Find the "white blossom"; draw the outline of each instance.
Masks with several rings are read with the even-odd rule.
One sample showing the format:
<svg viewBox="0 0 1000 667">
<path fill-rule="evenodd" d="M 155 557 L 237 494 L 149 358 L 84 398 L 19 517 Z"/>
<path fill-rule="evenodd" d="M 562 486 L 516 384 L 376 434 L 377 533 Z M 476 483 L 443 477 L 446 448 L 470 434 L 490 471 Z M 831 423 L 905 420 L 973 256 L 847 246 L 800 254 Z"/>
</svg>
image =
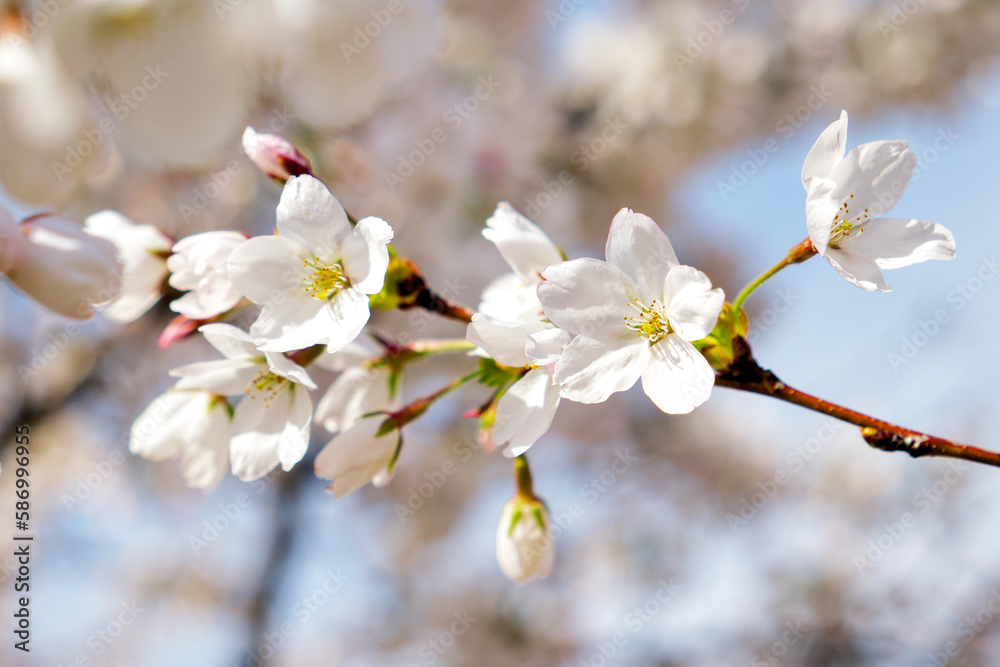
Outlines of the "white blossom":
<svg viewBox="0 0 1000 667">
<path fill-rule="evenodd" d="M 951 231 L 939 224 L 918 219 L 879 218 L 896 204 L 909 183 L 918 160 L 905 141 L 876 141 L 858 145 L 845 155 L 848 118 L 844 110 L 840 117 L 823 132 L 806 157 L 802 172 L 802 183 L 807 193 L 806 206 L 807 227 L 813 246 L 845 280 L 865 290 L 891 291 L 880 269 L 894 269 L 929 260 L 955 258 L 955 243 Z"/>
<path fill-rule="evenodd" d="M 182 475 L 186 483 L 193 488 L 208 489 L 217 485 L 229 466 L 230 423 L 231 417 L 228 405 L 224 399 L 210 392 L 195 390 L 172 390 L 157 396 L 132 424 L 129 446 L 130 452 L 154 461 L 161 461 L 180 456 Z"/>
<path fill-rule="evenodd" d="M 248 239 L 244 233 L 232 231 L 211 231 L 192 235 L 178 241 L 173 247 L 173 253 L 167 260 L 167 267 L 170 271 L 169 284 L 176 289 L 188 292 L 170 303 L 170 309 L 193 320 L 209 319 L 232 309 L 243 297 L 229 279 L 228 260 L 232 250 Z"/>
<path fill-rule="evenodd" d="M 173 243 L 172 239 L 155 226 L 147 224 L 139 225 L 120 213 L 109 209 L 89 216 L 85 221 L 84 230 L 93 236 L 107 240 L 117 248 L 119 257 L 124 266 L 121 292 L 117 298 L 103 309 L 104 314 L 113 321 L 124 323 L 136 320 L 162 297 L 168 273 L 166 258 Z"/>
<path fill-rule="evenodd" d="M 690 342 L 706 337 L 713 330 L 725 299 L 721 289 L 713 289 L 706 275 L 692 267 L 679 265 L 670 242 L 656 223 L 646 216 L 622 208 L 612 223 L 606 247 L 607 262 L 587 258 L 558 263 L 545 270 L 537 292 L 546 316 L 554 325 L 577 335 L 566 348 L 555 366 L 554 381 L 562 385 L 562 396 L 583 403 L 601 403 L 613 393 L 631 388 L 641 376 L 644 391 L 662 411 L 675 414 L 689 412 L 709 398 L 714 382 L 714 370 Z"/>
<path fill-rule="evenodd" d="M 283 470 L 290 470 L 304 455 L 308 447 L 313 407 L 308 391 L 317 387 L 303 367 L 281 354 L 258 351 L 247 332 L 227 324 L 208 324 L 199 329 L 205 337 L 226 359 L 195 363 L 171 370 L 171 375 L 181 378 L 176 385 L 178 389 L 201 389 L 225 396 L 244 396 L 234 411 L 230 449 L 232 470 L 241 480 L 250 481 L 262 477 L 280 464 Z"/>
<path fill-rule="evenodd" d="M 260 350 L 287 351 L 304 348 L 320 343 L 327 345 L 330 351 L 337 351 L 357 337 L 370 317 L 368 295 L 381 291 L 388 263 L 387 245 L 394 233 L 386 221 L 373 217 L 363 218 L 352 230 L 344 209 L 322 183 L 310 176 L 298 176 L 287 180 L 277 210 L 277 236 L 252 237 L 231 252 L 228 263 L 230 279 L 243 296 L 264 308 L 250 331 Z"/>
</svg>

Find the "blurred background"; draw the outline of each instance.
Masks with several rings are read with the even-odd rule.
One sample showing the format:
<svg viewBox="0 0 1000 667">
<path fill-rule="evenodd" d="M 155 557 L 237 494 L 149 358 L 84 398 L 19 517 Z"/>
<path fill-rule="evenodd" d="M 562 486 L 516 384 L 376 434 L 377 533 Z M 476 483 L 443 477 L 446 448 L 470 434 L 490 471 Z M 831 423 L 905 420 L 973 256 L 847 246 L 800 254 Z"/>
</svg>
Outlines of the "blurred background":
<svg viewBox="0 0 1000 667">
<path fill-rule="evenodd" d="M 180 237 L 213 228 L 268 233 L 280 191 L 243 156 L 238 139 L 247 124 L 294 140 L 349 211 L 386 218 L 396 230 L 395 243 L 447 297 L 471 306 L 505 264 L 479 232 L 498 201 L 508 200 L 574 256 L 601 256 L 610 220 L 623 205 L 648 214 L 666 228 L 682 262 L 704 269 L 730 296 L 805 236 L 800 164 L 819 132 L 846 108 L 852 118 L 847 143 L 906 138 L 921 161 L 896 214 L 945 223 L 958 239 L 958 259 L 889 272 L 894 294 L 868 294 L 849 285 L 820 259 L 784 271 L 750 300 L 751 340 L 759 360 L 794 386 L 905 426 L 1000 450 L 996 384 L 1000 233 L 996 157 L 1000 152 L 1000 6 L 992 0 L 647 0 L 371 1 L 269 0 L 6 0 L 0 29 L 0 179 L 4 202 L 21 216 L 52 209 L 74 222 L 107 207 Z M 4 284 L 0 286 L 0 463 L 0 541 L 12 543 L 14 426 L 31 425 L 34 541 L 31 654 L 12 650 L 13 547 L 0 546 L 1 665 L 281 666 L 376 665 L 996 665 L 1000 649 L 1000 471 L 871 450 L 854 429 L 790 405 L 720 389 L 692 416 L 665 416 L 636 388 L 595 407 L 563 403 L 551 431 L 531 451 L 536 491 L 548 502 L 556 528 L 558 560 L 550 578 L 519 587 L 503 577 L 495 560 L 496 521 L 513 489 L 508 459 L 479 449 L 473 422 L 460 416 L 487 397 L 479 388 L 455 393 L 412 427 L 393 484 L 335 501 L 311 472 L 311 458 L 329 436 L 317 427 L 308 460 L 250 485 L 231 478 L 207 494 L 185 488 L 175 462 L 151 463 L 128 453 L 128 428 L 146 404 L 169 385 L 168 368 L 214 356 L 201 340 L 159 351 L 155 338 L 172 316 L 165 303 L 127 327 L 99 318 L 78 326 L 41 310 Z M 374 324 L 396 335 L 462 337 L 462 325 L 412 313 L 379 313 Z M 459 357 L 411 366 L 403 392 L 416 398 L 474 365 Z"/>
</svg>

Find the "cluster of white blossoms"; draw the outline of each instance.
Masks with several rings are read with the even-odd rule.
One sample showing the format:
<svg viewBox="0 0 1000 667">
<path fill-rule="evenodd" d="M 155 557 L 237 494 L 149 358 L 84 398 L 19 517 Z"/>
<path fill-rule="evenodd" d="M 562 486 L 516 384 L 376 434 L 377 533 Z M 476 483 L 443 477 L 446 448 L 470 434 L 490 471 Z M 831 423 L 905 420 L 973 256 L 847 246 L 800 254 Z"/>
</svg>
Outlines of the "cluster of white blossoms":
<svg viewBox="0 0 1000 667">
<path fill-rule="evenodd" d="M 352 219 L 329 190 L 312 175 L 309 162 L 284 139 L 247 130 L 243 146 L 252 160 L 283 187 L 276 213 L 276 234 L 249 237 L 238 231 L 206 232 L 175 241 L 154 226 L 137 224 L 110 210 L 92 215 L 81 229 L 45 215 L 16 224 L 9 214 L 0 215 L 0 270 L 20 289 L 55 311 L 71 317 L 86 317 L 100 301 L 108 317 L 120 322 L 134 320 L 172 289 L 170 308 L 179 315 L 160 342 L 172 344 L 198 331 L 222 357 L 172 369 L 176 384 L 152 402 L 132 425 L 130 449 L 152 460 L 180 457 L 182 476 L 191 487 L 211 488 L 230 470 L 242 480 L 257 480 L 279 466 L 287 472 L 307 455 L 314 421 L 334 436 L 315 457 L 315 471 L 340 498 L 371 482 L 380 486 L 391 479 L 403 447 L 402 427 L 420 416 L 440 397 L 472 379 L 491 389 L 490 399 L 476 411 L 485 449 L 501 446 L 514 463 L 519 490 L 504 510 L 498 532 L 498 559 L 505 574 L 518 582 L 548 574 L 555 555 L 547 510 L 533 493 L 525 453 L 549 428 L 562 400 L 597 404 L 641 381 L 644 393 L 666 414 L 690 413 L 709 398 L 717 377 L 733 359 L 733 340 L 745 333 L 745 320 L 731 314 L 763 279 L 749 285 L 731 306 L 703 272 L 679 262 L 665 232 L 650 218 L 624 207 L 611 222 L 603 259 L 568 259 L 541 229 L 502 201 L 488 220 L 482 235 L 494 244 L 512 271 L 489 284 L 474 315 L 433 295 L 412 263 L 390 252 L 393 229 L 380 218 Z M 946 228 L 928 222 L 880 217 L 905 189 L 917 161 L 903 142 L 885 141 L 860 145 L 845 155 L 846 114 L 825 130 L 808 155 L 802 172 L 809 237 L 779 267 L 821 253 L 846 280 L 864 289 L 888 290 L 879 270 L 954 256 L 954 240 Z M 467 322 L 466 338 L 398 344 L 377 333 L 361 339 L 373 308 L 423 308 Z M 407 364 L 441 352 L 468 351 L 478 368 L 431 395 L 403 404 L 400 378 Z M 314 409 L 311 393 L 320 389 L 307 368 L 313 364 L 338 374 Z M 224 321 L 245 309 L 260 309 L 248 332 Z M 707 352 L 728 345 L 728 355 Z"/>
</svg>

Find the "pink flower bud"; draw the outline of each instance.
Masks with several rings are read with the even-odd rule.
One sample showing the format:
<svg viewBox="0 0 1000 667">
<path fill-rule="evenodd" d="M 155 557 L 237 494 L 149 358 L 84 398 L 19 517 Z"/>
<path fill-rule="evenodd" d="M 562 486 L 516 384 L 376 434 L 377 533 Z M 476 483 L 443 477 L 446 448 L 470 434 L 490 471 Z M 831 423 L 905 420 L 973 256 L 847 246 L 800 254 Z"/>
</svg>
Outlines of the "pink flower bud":
<svg viewBox="0 0 1000 667">
<path fill-rule="evenodd" d="M 212 320 L 199 320 L 189 318 L 183 315 L 179 315 L 172 320 L 165 328 L 159 337 L 158 342 L 158 348 L 165 349 L 187 338 L 196 332 L 198 328 Z"/>
<path fill-rule="evenodd" d="M 243 149 L 249 157 L 265 174 L 282 184 L 291 176 L 312 175 L 312 168 L 309 160 L 298 151 L 290 142 L 279 136 L 270 134 L 259 134 L 252 127 L 247 127 L 242 138 Z"/>
</svg>

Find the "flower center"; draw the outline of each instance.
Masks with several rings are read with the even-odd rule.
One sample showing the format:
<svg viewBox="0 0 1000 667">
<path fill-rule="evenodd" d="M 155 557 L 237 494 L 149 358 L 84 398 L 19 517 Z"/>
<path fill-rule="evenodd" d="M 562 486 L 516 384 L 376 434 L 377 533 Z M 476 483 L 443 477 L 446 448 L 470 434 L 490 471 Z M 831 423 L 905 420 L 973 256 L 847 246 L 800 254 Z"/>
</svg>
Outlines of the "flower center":
<svg viewBox="0 0 1000 667">
<path fill-rule="evenodd" d="M 269 408 L 274 400 L 281 392 L 290 387 L 292 383 L 286 378 L 276 375 L 267 369 L 263 369 L 251 381 L 246 390 L 247 397 L 252 400 L 256 400 L 259 396 L 263 397 L 265 407 Z"/>
<path fill-rule="evenodd" d="M 311 257 L 303 260 L 303 266 L 312 269 L 311 273 L 303 278 L 303 287 L 308 295 L 318 300 L 325 301 L 332 299 L 339 292 L 350 284 L 341 261 L 330 264 L 323 263 L 317 257 Z"/>
<path fill-rule="evenodd" d="M 656 344 L 673 331 L 668 321 L 662 305 L 655 298 L 649 306 L 644 305 L 637 298 L 627 304 L 636 311 L 636 315 L 624 317 L 625 324 L 628 328 L 649 341 L 650 345 Z"/>
<path fill-rule="evenodd" d="M 855 195 L 851 194 L 841 205 L 833 221 L 829 246 L 836 248 L 844 241 L 851 237 L 853 231 L 857 228 L 856 236 L 863 232 L 863 225 L 871 219 L 868 207 L 859 213 L 852 215 L 851 210 L 851 201 Z"/>
</svg>

